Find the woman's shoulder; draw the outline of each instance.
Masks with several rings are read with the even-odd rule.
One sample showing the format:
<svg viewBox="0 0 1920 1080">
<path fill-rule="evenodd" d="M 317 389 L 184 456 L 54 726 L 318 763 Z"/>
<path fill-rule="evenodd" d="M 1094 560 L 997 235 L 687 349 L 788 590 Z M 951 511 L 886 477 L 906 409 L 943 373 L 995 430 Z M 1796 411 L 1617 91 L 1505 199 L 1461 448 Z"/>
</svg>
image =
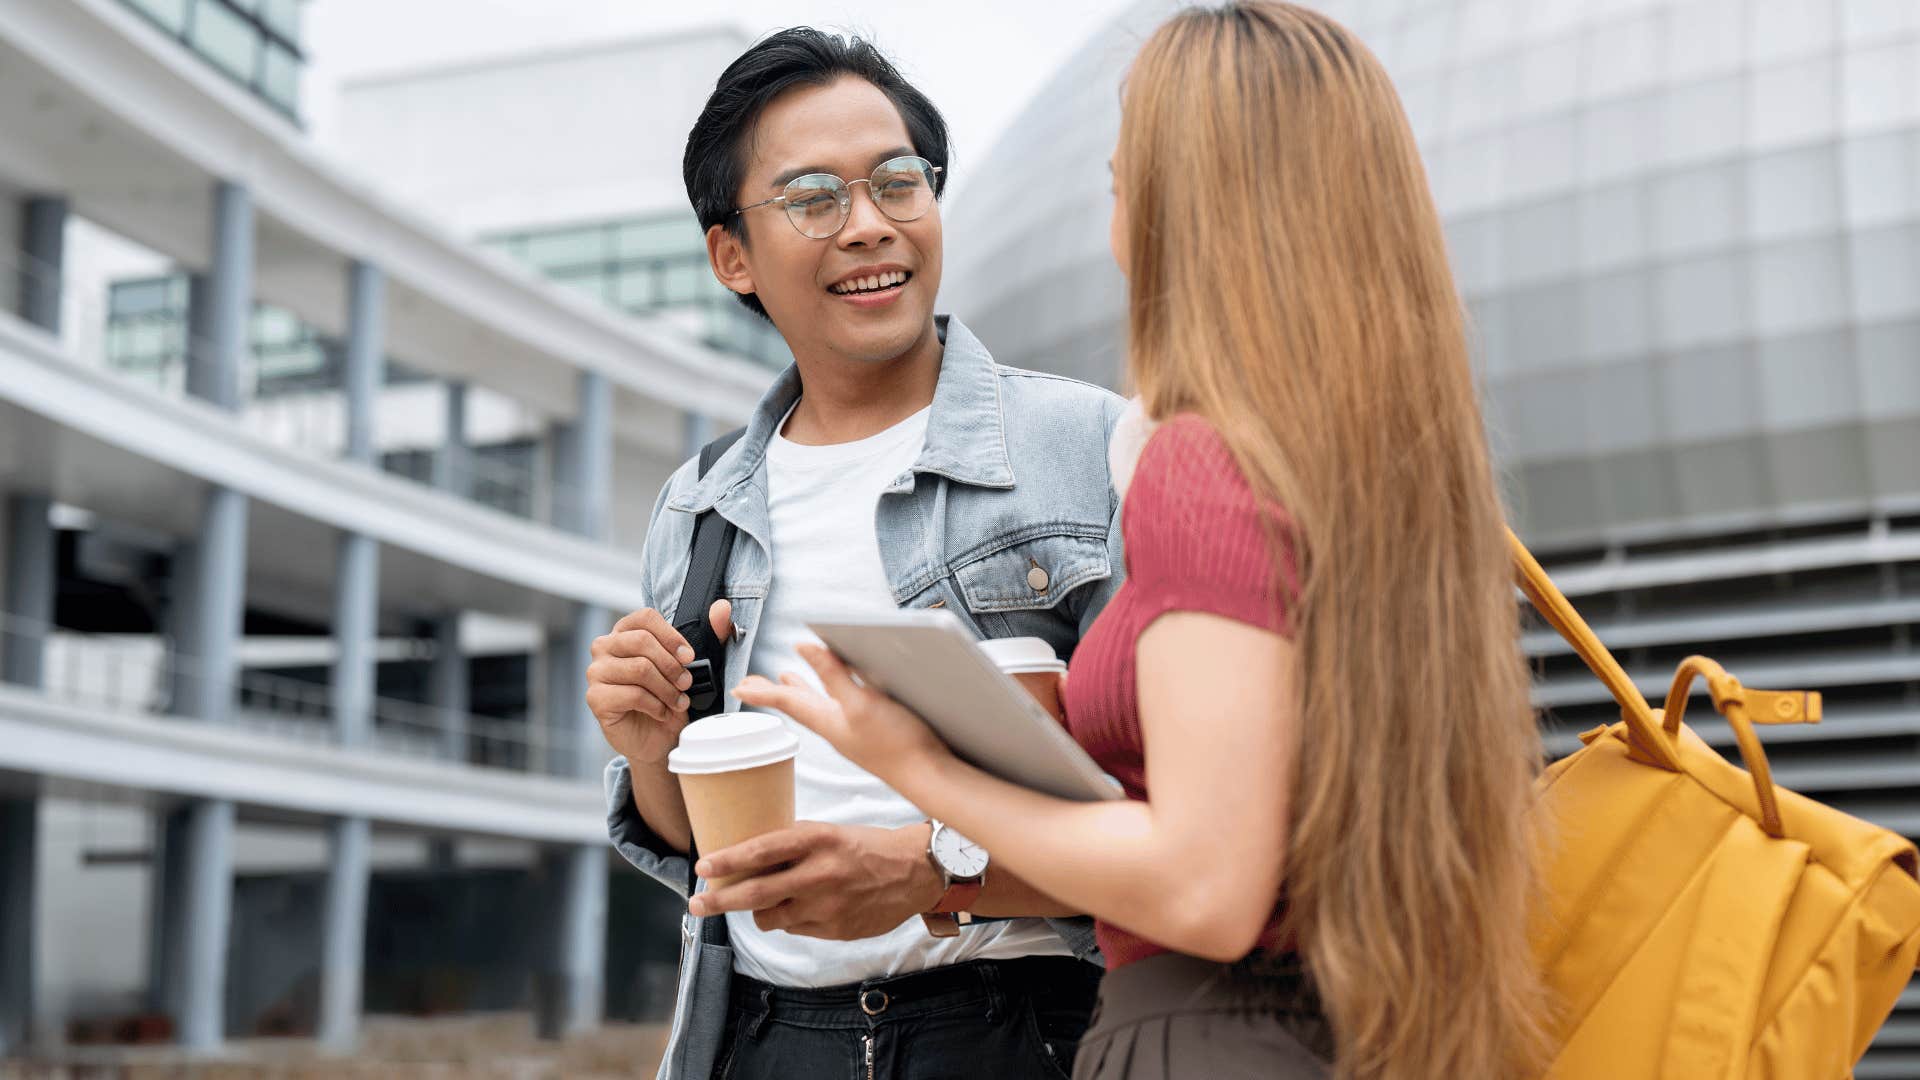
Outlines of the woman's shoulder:
<svg viewBox="0 0 1920 1080">
<path fill-rule="evenodd" d="M 1142 451 L 1134 481 L 1135 488 L 1145 501 L 1187 502 L 1195 505 L 1253 503 L 1253 492 L 1228 444 L 1214 424 L 1201 415 L 1189 412 L 1174 415 L 1158 425 Z"/>
</svg>

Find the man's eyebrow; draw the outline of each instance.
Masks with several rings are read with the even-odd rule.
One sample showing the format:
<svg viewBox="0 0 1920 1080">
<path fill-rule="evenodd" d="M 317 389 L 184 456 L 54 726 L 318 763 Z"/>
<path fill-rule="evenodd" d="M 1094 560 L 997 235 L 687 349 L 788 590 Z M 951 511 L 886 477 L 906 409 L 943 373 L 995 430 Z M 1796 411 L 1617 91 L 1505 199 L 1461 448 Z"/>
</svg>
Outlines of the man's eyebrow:
<svg viewBox="0 0 1920 1080">
<path fill-rule="evenodd" d="M 784 170 L 770 181 L 769 187 L 773 189 L 783 188 L 793 180 L 801 176 L 817 173 L 833 174 L 832 169 L 819 165 L 803 165 Z M 912 156 L 915 152 L 911 146 L 898 146 L 882 152 L 873 157 L 874 168 L 885 162 L 901 156 Z"/>
</svg>

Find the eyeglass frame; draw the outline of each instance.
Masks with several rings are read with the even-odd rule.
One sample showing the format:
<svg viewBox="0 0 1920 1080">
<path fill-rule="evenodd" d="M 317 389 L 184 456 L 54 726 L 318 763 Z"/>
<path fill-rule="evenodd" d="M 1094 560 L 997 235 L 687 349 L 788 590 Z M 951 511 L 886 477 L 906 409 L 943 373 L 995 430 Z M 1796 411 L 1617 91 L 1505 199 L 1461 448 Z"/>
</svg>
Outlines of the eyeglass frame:
<svg viewBox="0 0 1920 1080">
<path fill-rule="evenodd" d="M 843 229 L 851 217 L 851 188 L 856 183 L 868 183 L 871 200 L 872 176 L 850 180 L 831 173 L 808 173 L 790 180 L 783 187 L 782 195 L 734 209 L 731 215 L 741 215 L 750 210 L 778 203 L 785 204 L 790 197 L 784 192 L 794 184 L 810 176 L 828 176 L 842 184 L 848 191 L 847 208 L 834 230 L 824 236 L 815 237 L 806 233 L 790 214 L 785 215 L 796 232 L 808 239 L 830 239 Z M 918 155 L 899 155 L 875 167 L 875 175 L 890 162 L 908 158 L 925 163 L 933 198 L 928 208 L 939 198 L 938 177 L 945 169 Z M 918 220 L 925 216 L 926 210 L 912 218 L 896 218 L 889 214 L 874 200 L 876 208 L 889 220 L 904 223 Z"/>
</svg>

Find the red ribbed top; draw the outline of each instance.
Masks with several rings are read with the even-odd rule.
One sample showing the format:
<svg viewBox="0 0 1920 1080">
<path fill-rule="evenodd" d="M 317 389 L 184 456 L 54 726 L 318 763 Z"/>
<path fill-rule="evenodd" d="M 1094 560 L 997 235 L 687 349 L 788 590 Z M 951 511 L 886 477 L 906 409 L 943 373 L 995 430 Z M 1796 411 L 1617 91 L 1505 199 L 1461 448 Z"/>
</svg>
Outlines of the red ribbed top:
<svg viewBox="0 0 1920 1080">
<path fill-rule="evenodd" d="M 1078 645 L 1072 657 L 1064 704 L 1071 733 L 1103 769 L 1121 781 L 1129 798 L 1147 799 L 1146 772 L 1137 698 L 1136 647 L 1142 632 L 1161 615 L 1175 610 L 1210 613 L 1292 637 L 1286 605 L 1297 572 L 1291 554 L 1277 562 L 1261 514 L 1261 504 L 1215 429 L 1197 415 L 1181 414 L 1160 425 L 1143 450 L 1121 512 L 1127 579 Z M 1110 970 L 1169 950 L 1102 920 L 1095 929 Z M 1208 708 L 1210 682 L 1232 676 L 1231 671 L 1195 671 L 1193 709 Z M 1276 939 L 1272 925 L 1264 942 Z"/>
</svg>

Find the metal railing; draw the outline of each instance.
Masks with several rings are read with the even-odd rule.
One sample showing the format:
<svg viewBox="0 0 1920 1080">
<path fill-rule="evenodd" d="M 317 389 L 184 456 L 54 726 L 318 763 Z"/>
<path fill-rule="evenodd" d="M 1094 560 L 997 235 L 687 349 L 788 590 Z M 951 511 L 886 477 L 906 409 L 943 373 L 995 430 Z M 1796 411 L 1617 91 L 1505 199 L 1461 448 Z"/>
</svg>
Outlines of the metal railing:
<svg viewBox="0 0 1920 1080">
<path fill-rule="evenodd" d="M 0 611 L 0 655 L 10 667 L 24 661 L 39 669 L 37 682 L 27 685 L 52 699 L 68 703 L 181 720 L 182 686 L 201 677 L 193 656 L 182 653 L 163 635 L 98 635 L 59 628 L 17 613 Z M 550 718 L 530 717 L 526 722 L 477 715 L 415 702 L 374 696 L 369 703 L 368 743 L 352 749 L 518 772 L 550 773 L 555 751 L 575 745 L 570 738 L 555 739 Z M 307 745 L 339 745 L 332 691 L 326 684 L 257 671 L 240 670 L 225 688 L 232 727 Z"/>
</svg>

